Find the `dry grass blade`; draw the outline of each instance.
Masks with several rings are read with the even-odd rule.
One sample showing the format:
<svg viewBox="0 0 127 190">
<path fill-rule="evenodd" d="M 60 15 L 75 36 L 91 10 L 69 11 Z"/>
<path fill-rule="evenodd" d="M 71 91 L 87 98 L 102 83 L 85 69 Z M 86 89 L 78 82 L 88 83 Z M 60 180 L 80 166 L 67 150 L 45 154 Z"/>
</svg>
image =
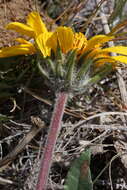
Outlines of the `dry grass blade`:
<svg viewBox="0 0 127 190">
<path fill-rule="evenodd" d="M 10 180 L 2 178 L 1 176 L 0 179 L 0 184 L 3 185 L 11 184 L 11 186 L 14 182 Z"/>
<path fill-rule="evenodd" d="M 67 22 L 68 26 L 69 25 L 73 24 L 71 22 L 76 15 L 76 14 L 80 12 L 80 10 L 82 10 L 84 6 L 88 3 L 89 0 L 80 0 L 82 1 L 75 2 L 75 1 L 70 3 L 69 5 L 68 3 L 68 7 L 64 8 L 66 9 L 54 20 L 55 24 L 57 20 L 58 21 L 60 19 L 61 19 L 61 23 L 63 23 L 63 24 Z"/>
<path fill-rule="evenodd" d="M 50 106 L 54 105 L 53 104 L 53 102 L 51 102 L 51 101 L 41 97 L 34 92 L 29 89 L 25 87 L 21 88 L 27 93 L 29 94 L 38 100 Z M 72 117 L 84 119 L 84 116 L 81 115 L 76 113 L 73 111 L 67 108 L 66 107 L 64 112 L 69 115 L 74 116 Z"/>
<path fill-rule="evenodd" d="M 127 26 L 127 20 L 125 20 L 123 21 L 118 24 L 116 24 L 118 25 L 111 29 L 111 30 L 108 35 L 111 35 L 117 32 L 119 32 L 119 29 L 120 31 L 123 27 L 124 29 L 126 24 Z"/>
<path fill-rule="evenodd" d="M 117 69 L 117 74 L 116 72 L 119 87 L 121 95 L 121 97 L 126 107 L 127 105 L 127 93 L 125 83 L 123 79 L 121 69 Z M 104 13 L 103 7 L 101 7 L 100 14 L 104 30 L 106 34 L 110 33 L 110 29 L 108 23 L 107 18 Z M 108 45 L 110 46 L 114 46 L 114 42 L 109 42 Z M 100 0 L 96 0 L 97 4 L 101 3 L 100 2 Z M 115 55 L 114 52 L 113 55 Z"/>
<path fill-rule="evenodd" d="M 44 123 L 40 118 L 36 117 L 32 117 L 31 120 L 33 124 L 33 127 L 31 129 L 26 135 L 13 150 L 12 152 L 11 152 L 5 157 L 0 161 L 0 167 L 2 167 L 8 164 L 13 161 L 16 157 L 25 147 L 37 134 L 41 129 L 45 127 L 45 124 Z"/>
<path fill-rule="evenodd" d="M 81 127 L 85 128 L 90 129 L 90 128 L 94 130 L 94 129 L 98 129 L 111 130 L 113 131 L 118 130 L 123 131 L 127 131 L 127 125 L 126 127 L 124 126 L 123 128 L 123 126 L 116 123 L 117 124 L 111 124 L 113 125 L 109 124 L 111 125 L 106 125 L 102 124 L 104 125 L 90 124 L 86 124 Z"/>
<path fill-rule="evenodd" d="M 88 121 L 94 119 L 98 117 L 109 115 L 116 115 L 127 116 L 127 113 L 123 112 L 102 112 L 104 113 L 100 113 L 89 117 L 84 120 L 78 122 L 77 124 L 73 125 L 73 128 L 76 128 L 82 126 Z"/>
<path fill-rule="evenodd" d="M 127 93 L 126 89 L 125 82 L 122 76 L 122 72 L 121 69 L 117 69 L 117 74 L 116 72 L 117 78 L 118 83 L 121 96 L 121 98 L 125 107 L 127 106 Z M 104 13 L 103 7 L 101 7 L 100 14 L 105 33 L 107 34 L 111 32 L 110 31 L 107 19 Z M 126 151 L 124 151 L 125 155 L 123 156 L 122 154 L 120 157 L 123 164 L 126 170 L 127 168 L 126 169 L 127 163 L 127 156 Z M 124 133 L 119 133 L 119 137 L 117 141 L 116 142 L 118 141 L 118 143 L 120 138 L 121 138 L 123 139 L 121 140 L 126 142 L 126 133 L 122 132 Z M 126 114 L 122 117 L 123 125 L 126 129 L 126 125 L 124 123 L 126 122 L 126 118 L 125 116 Z M 110 171 L 110 177 L 111 189 L 113 190 L 112 184 L 111 173 L 111 168 Z M 114 46 L 114 42 L 109 42 L 108 45 L 110 46 Z M 118 153 L 119 155 L 119 150 L 117 149 L 117 145 L 116 148 L 115 146 L 116 150 Z M 96 0 L 97 3 L 101 2 L 99 1 L 101 0 Z M 127 145 L 127 143 L 125 143 L 125 148 Z M 117 55 L 113 53 L 112 55 Z M 114 28 L 117 29 L 117 28 L 118 27 Z"/>
<path fill-rule="evenodd" d="M 87 29 L 90 23 L 92 23 L 93 18 L 95 17 L 99 10 L 101 6 L 106 0 L 101 0 L 98 4 L 94 11 L 88 19 L 86 23 L 85 24 L 85 25 L 82 30 L 81 32 L 84 32 L 84 28 Z M 87 35 L 87 32 L 86 33 Z"/>
<path fill-rule="evenodd" d="M 114 2 L 115 6 L 114 4 L 114 10 L 110 18 L 110 22 L 112 22 L 117 19 L 119 18 L 121 21 L 123 19 L 125 15 L 124 16 L 123 13 L 125 14 L 124 11 L 124 9 L 126 5 L 127 1 L 125 0 L 115 0 Z"/>
</svg>

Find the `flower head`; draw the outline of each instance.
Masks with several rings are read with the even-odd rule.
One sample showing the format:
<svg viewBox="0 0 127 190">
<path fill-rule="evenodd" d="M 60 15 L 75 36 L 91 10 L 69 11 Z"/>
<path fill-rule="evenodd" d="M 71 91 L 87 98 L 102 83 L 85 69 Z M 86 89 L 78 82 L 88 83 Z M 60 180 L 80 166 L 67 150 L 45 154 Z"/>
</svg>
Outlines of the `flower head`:
<svg viewBox="0 0 127 190">
<path fill-rule="evenodd" d="M 6 47 L 6 52 L 12 48 L 12 54 L 12 55 L 17 54 L 18 54 L 20 46 L 27 47 L 30 49 L 26 51 L 25 51 L 21 47 L 21 51 L 19 54 L 23 54 L 23 52 L 27 54 L 31 54 L 33 52 L 35 53 L 35 49 L 39 49 L 44 57 L 50 56 L 51 55 L 51 51 L 52 49 L 55 53 L 56 51 L 59 46 L 63 54 L 67 54 L 70 51 L 75 50 L 77 55 L 79 57 L 85 53 L 89 54 L 88 55 L 87 58 L 91 58 L 97 61 L 101 62 L 100 58 L 104 64 L 107 61 L 112 60 L 109 62 L 118 61 L 122 61 L 127 62 L 126 60 L 125 53 L 127 51 L 127 47 L 119 47 L 119 46 L 108 48 L 103 48 L 103 46 L 106 42 L 110 41 L 116 37 L 112 36 L 102 35 L 97 35 L 88 40 L 86 38 L 84 34 L 79 32 L 79 33 L 74 32 L 70 27 L 61 26 L 56 28 L 55 32 L 48 31 L 38 12 L 31 12 L 28 16 L 26 20 L 26 24 L 21 23 L 17 22 L 13 22 L 7 25 L 7 29 L 11 29 L 16 31 L 24 35 L 24 34 L 35 40 L 33 46 L 32 44 L 27 42 L 27 45 L 24 46 L 24 42 L 20 41 L 21 44 L 17 46 L 13 46 L 7 49 Z M 121 57 L 117 56 L 111 57 L 109 53 L 111 52 L 115 52 L 121 54 L 123 55 Z M 0 57 L 4 56 L 5 54 L 3 53 L 4 49 L 3 47 L 1 52 L 0 50 Z M 34 51 L 31 51 L 30 47 L 34 48 L 32 47 L 35 46 Z M 18 48 L 18 51 L 15 51 L 15 48 Z M 15 53 L 13 53 L 14 49 Z M 107 58 L 109 59 L 105 59 L 105 57 Z M 11 54 L 7 54 L 10 55 L 11 57 Z"/>
<path fill-rule="evenodd" d="M 87 40 L 85 36 L 83 36 L 85 35 L 79 32 L 79 33 L 72 32 L 74 31 L 69 27 L 65 27 L 65 26 L 63 27 L 58 27 L 56 30 L 48 40 L 47 42 L 47 46 L 49 46 L 55 53 L 56 51 L 58 46 L 59 46 L 64 54 L 68 53 L 71 50 L 76 50 L 77 54 L 82 54 L 84 51 L 87 44 Z"/>
<path fill-rule="evenodd" d="M 53 31 L 48 31 L 38 12 L 31 12 L 28 16 L 26 20 L 26 24 L 21 23 L 17 22 L 13 22 L 7 25 L 7 29 L 11 29 L 16 31 L 33 39 L 33 43 L 32 43 L 21 38 L 16 40 L 20 43 L 19 44 L 11 47 L 7 47 L 0 49 L 0 57 L 7 57 L 17 55 L 29 54 L 33 54 L 37 53 L 39 58 L 39 67 L 42 73 L 50 80 L 50 75 L 55 77 L 55 79 L 58 78 L 58 81 L 63 82 L 65 87 L 75 86 L 79 89 L 86 85 L 86 84 L 90 84 L 93 79 L 100 80 L 104 73 L 104 75 L 111 71 L 115 66 L 121 62 L 127 64 L 127 47 L 123 46 L 119 46 L 107 47 L 107 42 L 111 41 L 115 39 L 115 34 L 114 36 L 112 32 L 110 35 L 96 35 L 88 40 L 83 33 L 79 32 L 74 32 L 71 27 L 63 26 L 59 26 Z M 99 74 L 100 75 L 94 76 L 96 73 L 96 66 Z M 42 68 L 40 64 L 42 59 L 44 59 L 43 63 Z M 115 52 L 114 56 L 110 55 Z M 54 52 L 54 54 L 51 53 Z M 92 77 L 92 79 L 89 78 Z"/>
</svg>

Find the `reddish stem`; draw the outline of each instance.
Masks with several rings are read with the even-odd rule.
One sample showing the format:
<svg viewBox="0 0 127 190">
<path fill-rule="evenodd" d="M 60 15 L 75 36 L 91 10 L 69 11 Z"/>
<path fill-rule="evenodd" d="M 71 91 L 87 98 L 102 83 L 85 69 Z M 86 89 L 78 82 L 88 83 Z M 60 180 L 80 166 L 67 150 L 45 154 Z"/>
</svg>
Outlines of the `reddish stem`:
<svg viewBox="0 0 127 190">
<path fill-rule="evenodd" d="M 64 92 L 60 92 L 57 97 L 56 102 L 54 109 L 54 111 L 52 117 L 51 123 L 49 129 L 47 140 L 45 146 L 44 152 L 41 160 L 40 171 L 38 179 L 38 181 L 37 185 L 36 190 L 46 190 L 47 180 L 48 182 L 48 176 L 52 161 L 52 158 L 56 142 L 57 138 L 58 135 L 61 127 L 61 121 L 63 116 L 64 110 L 68 96 L 68 94 Z"/>
</svg>

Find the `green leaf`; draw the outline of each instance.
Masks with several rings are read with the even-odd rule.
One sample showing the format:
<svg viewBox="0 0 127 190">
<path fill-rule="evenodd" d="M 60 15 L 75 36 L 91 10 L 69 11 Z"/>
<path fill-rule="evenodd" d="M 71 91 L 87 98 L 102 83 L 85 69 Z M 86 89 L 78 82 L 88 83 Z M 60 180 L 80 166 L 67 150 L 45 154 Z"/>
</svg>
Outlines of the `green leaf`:
<svg viewBox="0 0 127 190">
<path fill-rule="evenodd" d="M 1 114 L 0 115 L 0 123 L 8 121 L 13 118 L 11 117 L 13 116 L 8 116 Z"/>
<path fill-rule="evenodd" d="M 93 184 L 91 178 L 91 174 L 89 166 L 90 165 L 90 161 L 91 153 L 89 149 L 84 152 L 83 152 L 79 158 L 75 160 L 73 164 L 68 173 L 66 181 L 64 188 L 64 190 L 93 190 Z"/>
<path fill-rule="evenodd" d="M 81 80 L 83 76 L 87 74 L 88 70 L 89 70 L 91 65 L 93 62 L 93 60 L 89 59 L 87 60 L 83 63 L 82 64 L 80 69 L 78 73 L 77 74 L 77 79 L 80 80 Z"/>
<path fill-rule="evenodd" d="M 89 85 L 91 86 L 92 85 L 97 83 L 105 77 L 110 73 L 114 70 L 113 69 L 112 64 L 105 64 L 94 76 L 89 79 L 88 84 Z"/>
<path fill-rule="evenodd" d="M 71 51 L 68 57 L 66 65 L 67 69 L 66 79 L 65 79 L 67 82 L 68 83 L 71 85 L 72 83 L 74 71 L 74 67 L 76 59 L 76 55 L 75 51 Z"/>
<path fill-rule="evenodd" d="M 63 56 L 61 48 L 60 48 L 58 44 L 56 55 L 55 67 L 56 77 L 63 77 L 63 67 L 62 69 L 63 65 Z"/>
<path fill-rule="evenodd" d="M 55 64 L 52 60 L 48 58 L 49 59 L 46 59 L 47 66 L 50 67 L 51 70 L 54 75 L 55 73 Z"/>
<path fill-rule="evenodd" d="M 47 79 L 49 79 L 49 74 L 43 67 L 40 62 L 39 60 L 37 64 L 37 65 L 39 69 L 39 70 L 43 76 Z"/>
</svg>

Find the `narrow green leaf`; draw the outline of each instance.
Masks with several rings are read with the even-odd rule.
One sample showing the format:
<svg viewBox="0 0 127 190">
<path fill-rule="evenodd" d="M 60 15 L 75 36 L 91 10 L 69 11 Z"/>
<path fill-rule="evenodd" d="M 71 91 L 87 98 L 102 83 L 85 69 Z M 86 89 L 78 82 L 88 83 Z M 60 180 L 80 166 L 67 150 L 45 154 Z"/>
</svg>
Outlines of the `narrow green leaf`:
<svg viewBox="0 0 127 190">
<path fill-rule="evenodd" d="M 73 52 L 70 52 L 69 57 L 68 57 L 66 65 L 67 69 L 66 79 L 65 79 L 67 82 L 68 83 L 71 85 L 72 83 L 74 71 L 74 67 L 76 59 L 76 55 L 75 51 L 71 51 Z"/>
<path fill-rule="evenodd" d="M 68 173 L 66 181 L 64 188 L 64 190 L 91 190 L 93 189 L 93 185 L 92 183 L 90 170 L 89 166 L 90 164 L 90 160 L 91 154 L 89 148 L 87 151 L 83 152 L 79 158 L 75 160 L 73 164 Z"/>
<path fill-rule="evenodd" d="M 3 122 L 10 121 L 8 120 L 12 119 L 12 116 L 5 116 L 7 115 L 0 114 L 0 123 Z"/>
<path fill-rule="evenodd" d="M 55 64 L 52 60 L 48 58 L 47 60 L 46 58 L 47 67 L 48 65 L 53 73 L 54 75 L 55 73 Z"/>
<path fill-rule="evenodd" d="M 82 64 L 80 69 L 78 73 L 77 74 L 77 79 L 80 80 L 81 80 L 83 76 L 87 73 L 90 68 L 90 67 L 93 62 L 93 60 L 89 59 L 87 60 Z"/>
<path fill-rule="evenodd" d="M 99 70 L 99 72 L 94 75 L 94 76 L 90 78 L 88 82 L 88 86 L 91 85 L 95 84 L 101 80 L 110 73 L 113 69 L 111 64 L 106 64 L 106 66 L 105 64 L 103 68 Z"/>
<path fill-rule="evenodd" d="M 62 77 L 63 75 L 63 67 L 62 69 L 63 63 L 63 55 L 61 50 L 59 46 L 58 46 L 56 55 L 55 68 L 56 76 L 58 77 Z"/>
<path fill-rule="evenodd" d="M 22 79 L 29 69 L 29 65 L 27 68 L 22 71 L 19 75 L 16 80 L 16 82 L 19 82 L 21 79 L 22 81 Z"/>
<path fill-rule="evenodd" d="M 93 184 L 91 178 L 91 174 L 89 166 L 90 165 L 89 160 L 85 160 L 81 166 L 80 173 L 79 181 L 78 190 L 92 190 L 93 188 Z"/>
<path fill-rule="evenodd" d="M 91 53 L 91 49 L 90 51 L 88 51 L 82 54 L 79 59 L 78 61 L 78 65 L 82 65 L 85 61 L 85 60 L 89 53 Z"/>
<path fill-rule="evenodd" d="M 40 63 L 40 61 L 38 61 L 37 65 L 39 69 L 39 70 L 44 77 L 48 79 L 49 79 L 49 73 L 46 72 L 43 68 Z"/>
</svg>

